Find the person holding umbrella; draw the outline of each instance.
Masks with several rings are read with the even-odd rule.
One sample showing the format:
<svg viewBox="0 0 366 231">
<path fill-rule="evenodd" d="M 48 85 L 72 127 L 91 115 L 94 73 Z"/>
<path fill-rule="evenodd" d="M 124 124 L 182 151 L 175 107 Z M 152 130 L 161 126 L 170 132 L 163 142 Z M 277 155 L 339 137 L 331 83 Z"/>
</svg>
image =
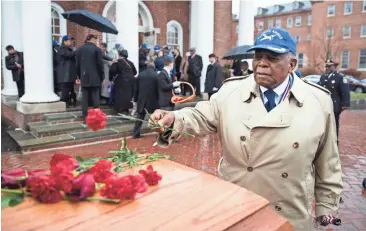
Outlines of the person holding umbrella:
<svg viewBox="0 0 366 231">
<path fill-rule="evenodd" d="M 99 108 L 100 104 L 100 88 L 104 80 L 104 75 L 103 58 L 102 54 L 101 49 L 96 46 L 98 39 L 96 35 L 90 34 L 86 37 L 86 43 L 77 50 L 76 57 L 76 61 L 77 65 L 76 67 L 77 75 L 81 79 L 82 101 L 82 114 L 84 118 L 84 123 L 87 115 L 88 109 L 88 103 L 89 97 L 91 97 L 93 108 Z"/>
</svg>

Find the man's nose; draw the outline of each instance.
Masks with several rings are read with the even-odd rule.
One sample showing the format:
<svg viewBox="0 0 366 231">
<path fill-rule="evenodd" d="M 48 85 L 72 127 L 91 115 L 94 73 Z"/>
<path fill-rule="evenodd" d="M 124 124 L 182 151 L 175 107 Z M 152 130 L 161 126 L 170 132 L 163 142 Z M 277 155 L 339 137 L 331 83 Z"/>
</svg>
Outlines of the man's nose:
<svg viewBox="0 0 366 231">
<path fill-rule="evenodd" d="M 259 61 L 258 66 L 263 67 L 269 67 L 269 62 L 267 58 L 266 57 L 262 57 Z"/>
</svg>

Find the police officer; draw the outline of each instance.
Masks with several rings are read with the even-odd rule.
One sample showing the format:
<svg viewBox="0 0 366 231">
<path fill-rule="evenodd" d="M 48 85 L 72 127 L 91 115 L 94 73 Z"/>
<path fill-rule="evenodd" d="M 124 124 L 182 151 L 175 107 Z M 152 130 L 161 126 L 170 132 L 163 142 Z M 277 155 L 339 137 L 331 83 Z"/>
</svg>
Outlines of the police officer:
<svg viewBox="0 0 366 231">
<path fill-rule="evenodd" d="M 170 145 L 186 132 L 195 135 L 201 136 L 212 133 L 218 133 L 223 150 L 223 154 L 218 167 L 219 176 L 223 179 L 248 189 L 260 195 L 269 200 L 272 208 L 290 222 L 296 231 L 308 231 L 313 229 L 312 204 L 315 199 L 315 213 L 318 218 L 323 218 L 337 213 L 342 189 L 342 175 L 336 137 L 336 131 L 332 102 L 329 91 L 318 85 L 303 81 L 294 75 L 294 70 L 297 64 L 296 51 L 296 42 L 288 32 L 282 29 L 275 28 L 265 31 L 259 35 L 254 44 L 253 75 L 234 77 L 227 79 L 219 91 L 212 96 L 209 101 L 198 102 L 195 108 L 185 108 L 175 111 L 169 111 L 157 110 L 151 115 L 151 119 L 166 128 L 172 128 L 159 135 L 158 144 L 162 146 Z"/>
<path fill-rule="evenodd" d="M 350 92 L 348 82 L 346 78 L 343 74 L 336 71 L 336 68 L 339 64 L 330 60 L 326 60 L 325 66 L 326 68 L 326 73 L 322 75 L 318 84 L 322 86 L 330 91 L 332 100 L 333 102 L 333 106 L 336 123 L 337 140 L 338 140 L 339 128 L 339 118 L 342 111 L 349 108 L 350 104 Z"/>
</svg>

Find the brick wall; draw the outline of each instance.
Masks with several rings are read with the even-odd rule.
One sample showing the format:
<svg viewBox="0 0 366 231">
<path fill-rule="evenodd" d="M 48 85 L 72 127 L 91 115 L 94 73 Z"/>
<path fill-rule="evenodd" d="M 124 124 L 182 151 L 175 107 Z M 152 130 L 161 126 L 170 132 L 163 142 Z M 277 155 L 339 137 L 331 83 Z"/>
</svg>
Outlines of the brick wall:
<svg viewBox="0 0 366 231">
<path fill-rule="evenodd" d="M 232 1 L 215 1 L 214 10 L 214 53 L 221 58 L 225 54 L 233 47 L 231 42 L 232 38 Z M 207 56 L 203 58 L 208 58 Z"/>
<path fill-rule="evenodd" d="M 168 1 L 167 4 L 167 23 L 171 20 L 175 20 L 179 22 L 182 25 L 183 29 L 183 47 L 184 51 L 181 50 L 181 54 L 184 54 L 189 48 L 189 23 L 190 19 L 189 17 L 190 13 L 189 1 Z M 164 39 L 166 42 L 166 25 L 165 28 L 165 35 Z"/>
</svg>

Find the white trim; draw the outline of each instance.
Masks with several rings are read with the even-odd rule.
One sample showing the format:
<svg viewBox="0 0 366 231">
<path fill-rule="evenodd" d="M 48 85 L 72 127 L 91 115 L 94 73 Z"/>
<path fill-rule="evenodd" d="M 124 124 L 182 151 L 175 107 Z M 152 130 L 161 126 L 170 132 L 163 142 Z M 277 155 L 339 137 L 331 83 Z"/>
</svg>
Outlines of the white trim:
<svg viewBox="0 0 366 231">
<path fill-rule="evenodd" d="M 60 35 L 61 35 L 60 39 L 63 37 L 61 36 L 67 35 L 67 21 L 61 14 L 65 12 L 65 10 L 58 4 L 54 2 L 51 2 L 51 8 L 53 8 L 59 13 L 60 19 Z M 59 42 L 61 42 L 60 40 Z"/>
<path fill-rule="evenodd" d="M 335 16 L 336 8 L 335 4 L 330 4 L 332 5 L 328 5 L 327 10 L 327 17 L 334 17 Z M 334 14 L 329 14 L 329 7 L 333 7 L 334 8 L 333 13 Z"/>
<path fill-rule="evenodd" d="M 295 19 L 295 27 L 300 27 L 302 24 L 302 16 L 296 16 Z M 297 25 L 297 21 L 298 17 L 300 20 L 299 21 L 299 25 Z"/>
<path fill-rule="evenodd" d="M 352 14 L 353 10 L 353 5 L 352 1 L 346 1 L 348 2 L 344 2 L 344 15 L 348 15 Z M 345 12 L 346 8 L 346 4 L 349 3 L 351 4 L 351 11 L 348 13 Z"/>
<path fill-rule="evenodd" d="M 358 68 L 356 69 L 364 71 L 366 70 L 366 67 L 362 68 L 360 68 L 360 62 L 361 54 L 361 50 L 366 50 L 366 49 L 359 49 L 358 56 L 358 61 L 357 66 Z"/>
<path fill-rule="evenodd" d="M 348 69 L 350 66 L 350 50 L 342 50 L 340 56 L 341 54 L 340 60 L 341 60 L 340 64 L 341 68 L 340 68 L 341 70 Z M 342 67 L 343 63 L 343 54 L 344 52 L 348 52 L 348 54 L 347 59 L 348 57 L 347 63 L 347 67 Z"/>
<path fill-rule="evenodd" d="M 171 26 L 176 26 L 178 30 L 178 43 L 180 52 L 183 53 L 184 49 L 183 48 L 183 28 L 182 26 L 178 21 L 174 20 L 170 20 L 167 24 L 167 25 L 166 29 L 167 27 L 166 40 L 166 44 L 168 45 L 167 39 L 168 33 L 168 28 Z"/>
<path fill-rule="evenodd" d="M 362 24 L 360 30 L 360 37 L 362 38 L 366 38 L 366 34 L 362 34 L 362 27 L 365 27 L 365 31 L 366 29 L 366 24 Z"/>
<path fill-rule="evenodd" d="M 155 31 L 156 33 L 157 28 L 154 28 L 154 24 L 153 19 L 151 12 L 146 5 L 142 0 L 138 0 L 139 14 L 141 16 L 143 25 L 139 25 L 138 30 L 140 32 L 150 32 Z M 108 1 L 105 6 L 102 13 L 102 16 L 107 18 L 107 15 L 110 8 L 115 4 L 115 0 L 108 0 Z M 103 42 L 106 42 L 106 33 L 102 33 Z M 155 39 L 156 41 L 156 37 L 155 35 Z"/>
<path fill-rule="evenodd" d="M 282 24 L 282 20 L 280 19 L 276 19 L 275 22 L 275 28 L 280 28 L 281 28 Z M 279 22 L 279 27 L 278 27 L 277 22 Z"/>
<path fill-rule="evenodd" d="M 347 39 L 351 38 L 351 26 L 350 25 L 346 25 L 344 26 L 343 26 L 342 30 L 343 34 L 342 32 L 343 36 L 343 39 Z M 345 27 L 348 26 L 349 28 L 349 36 L 344 36 L 345 31 Z"/>
<path fill-rule="evenodd" d="M 363 12 L 365 13 L 366 11 L 366 0 L 363 0 L 362 11 Z"/>
</svg>

